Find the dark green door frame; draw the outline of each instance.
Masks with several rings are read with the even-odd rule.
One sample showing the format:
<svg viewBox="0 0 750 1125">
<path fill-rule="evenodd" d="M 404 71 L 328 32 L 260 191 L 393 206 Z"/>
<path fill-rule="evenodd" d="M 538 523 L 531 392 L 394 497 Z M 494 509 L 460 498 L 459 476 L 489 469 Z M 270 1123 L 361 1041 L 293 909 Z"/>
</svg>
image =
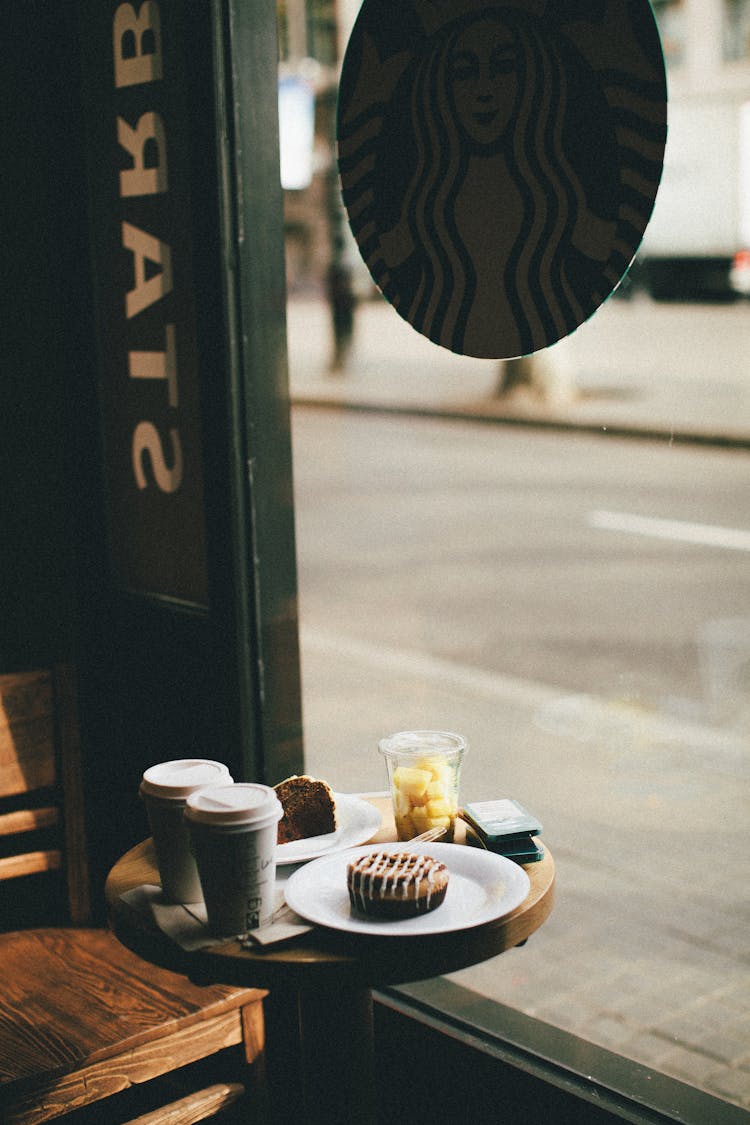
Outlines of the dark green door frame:
<svg viewBox="0 0 750 1125">
<path fill-rule="evenodd" d="M 78 0 L 83 132 L 89 196 L 95 382 L 98 390 L 102 512 L 99 556 L 81 572 L 81 660 L 90 745 L 98 763 L 91 782 L 103 802 L 116 789 L 125 797 L 109 828 L 114 849 L 144 833 L 135 791 L 142 768 L 159 758 L 202 755 L 227 761 L 236 779 L 274 781 L 303 767 L 292 466 L 286 342 L 282 196 L 279 176 L 276 12 L 273 0 L 158 0 L 130 3 Z"/>
<path fill-rule="evenodd" d="M 255 685 L 255 699 L 246 691 L 240 692 L 245 728 L 257 724 L 256 751 L 250 768 L 269 782 L 300 767 L 301 717 L 293 483 L 286 340 L 283 205 L 279 171 L 277 22 L 275 0 L 220 0 L 213 5 L 213 19 L 222 214 L 223 275 L 225 279 L 231 389 L 232 474 L 234 485 L 234 561 L 238 601 L 236 651 L 242 682 Z"/>
</svg>

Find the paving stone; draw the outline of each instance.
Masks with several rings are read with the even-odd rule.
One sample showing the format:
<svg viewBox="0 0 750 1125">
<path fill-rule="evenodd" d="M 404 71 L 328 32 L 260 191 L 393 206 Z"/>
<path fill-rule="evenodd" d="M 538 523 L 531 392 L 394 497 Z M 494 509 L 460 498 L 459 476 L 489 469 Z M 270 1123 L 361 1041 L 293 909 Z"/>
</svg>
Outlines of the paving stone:
<svg viewBox="0 0 750 1125">
<path fill-rule="evenodd" d="M 750 1014 L 743 1012 L 738 1012 L 735 1007 L 727 1002 L 725 997 L 710 993 L 703 996 L 692 1004 L 690 1010 L 700 1018 L 706 1034 L 719 1033 L 730 1029 L 738 1035 L 744 1033 L 750 1037 Z"/>
<path fill-rule="evenodd" d="M 582 1037 L 603 1047 L 621 1050 L 626 1042 L 632 1038 L 633 1027 L 622 1019 L 605 1014 L 601 1014 L 580 1027 L 579 1033 Z"/>
<path fill-rule="evenodd" d="M 739 1028 L 704 1036 L 700 1044 L 701 1050 L 708 1055 L 731 1066 L 737 1065 L 750 1057 L 750 1038 L 746 1032 Z"/>
<path fill-rule="evenodd" d="M 656 1027 L 665 1029 L 671 1034 L 673 1021 L 677 1020 L 689 1011 L 690 1005 L 681 1000 L 679 992 L 672 987 L 642 991 L 621 997 L 617 1005 L 617 1010 L 629 1020 L 646 1028 Z"/>
<path fill-rule="evenodd" d="M 750 1010 L 750 972 L 745 977 L 736 979 L 720 988 L 712 990 L 712 997 L 719 999 L 730 1008 L 746 1013 Z M 747 935 L 750 931 L 750 926 L 746 932 L 746 942 Z"/>
<path fill-rule="evenodd" d="M 596 1010 L 584 1002 L 572 992 L 552 998 L 547 1004 L 539 1005 L 534 1014 L 537 1018 L 561 1028 L 579 1033 L 581 1029 L 594 1019 L 597 1015 Z"/>
<path fill-rule="evenodd" d="M 723 1073 L 716 1065 L 716 1061 L 699 1051 L 694 1051 L 679 1045 L 658 1057 L 658 1069 L 670 1076 L 681 1080 L 698 1087 L 705 1088 L 708 1076 Z"/>
<path fill-rule="evenodd" d="M 659 1023 L 653 1028 L 659 1033 L 672 1038 L 681 1045 L 694 1049 L 702 1049 L 705 1033 L 705 1025 L 695 1007 L 685 1012 L 679 1013 Z"/>
<path fill-rule="evenodd" d="M 592 1004 L 596 1005 L 605 1013 L 623 1012 L 622 997 L 627 995 L 627 988 L 620 977 L 605 977 L 583 982 L 578 990 L 579 994 Z"/>
<path fill-rule="evenodd" d="M 677 1049 L 672 1041 L 647 1031 L 640 1031 L 633 1035 L 631 1026 L 631 1036 L 620 1045 L 620 1052 L 627 1057 L 657 1070 L 661 1069 L 662 1060 L 674 1054 Z"/>
<path fill-rule="evenodd" d="M 737 1104 L 750 1108 L 750 1070 L 743 1068 L 736 1069 L 724 1069 L 713 1072 L 706 1076 L 704 1081 L 706 1088 Z"/>
<path fill-rule="evenodd" d="M 746 958 L 748 954 L 748 931 L 749 925 L 746 919 L 739 923 L 735 918 L 734 922 L 727 922 L 715 936 L 714 944 L 718 948 L 728 953 L 739 957 Z"/>
</svg>

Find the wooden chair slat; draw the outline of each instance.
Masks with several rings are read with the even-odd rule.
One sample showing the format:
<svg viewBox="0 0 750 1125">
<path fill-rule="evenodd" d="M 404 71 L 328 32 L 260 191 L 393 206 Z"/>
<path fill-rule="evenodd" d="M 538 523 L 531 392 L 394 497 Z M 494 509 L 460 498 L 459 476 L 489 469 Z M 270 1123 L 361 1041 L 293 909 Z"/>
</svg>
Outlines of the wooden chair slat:
<svg viewBox="0 0 750 1125">
<path fill-rule="evenodd" d="M 238 1083 L 219 1083 L 178 1100 L 157 1110 L 132 1119 L 125 1125 L 194 1125 L 212 1116 L 235 1102 L 245 1094 L 244 1087 Z"/>
<path fill-rule="evenodd" d="M 22 877 L 62 869 L 62 857 L 59 850 L 48 850 L 46 851 L 37 851 L 0 858 L 0 880 Z"/>
<path fill-rule="evenodd" d="M 0 796 L 10 796 L 52 786 L 55 778 L 54 706 L 51 675 L 45 672 L 0 675 Z"/>
<path fill-rule="evenodd" d="M 65 814 L 65 852 L 67 857 L 66 874 L 70 923 L 74 925 L 86 925 L 91 915 L 89 872 L 86 834 L 80 735 L 77 713 L 74 669 L 67 665 L 58 665 L 55 670 L 54 697 L 57 715 L 56 725 L 59 742 L 59 768 Z"/>
<path fill-rule="evenodd" d="M 2 1119 L 6 1125 L 39 1125 L 46 1121 L 74 1111 L 127 1089 L 133 1085 L 146 1082 L 204 1058 L 210 1054 L 236 1045 L 242 1041 L 240 1014 L 235 1010 L 210 1021 L 196 1022 L 166 1038 L 155 1039 L 129 1051 L 126 1058 L 119 1055 L 47 1080 L 35 1086 L 33 1093 L 21 1095 Z"/>
<path fill-rule="evenodd" d="M 54 808 L 38 808 L 17 810 L 0 815 L 0 836 L 7 836 L 18 835 L 57 825 L 60 819 L 58 810 Z"/>
</svg>

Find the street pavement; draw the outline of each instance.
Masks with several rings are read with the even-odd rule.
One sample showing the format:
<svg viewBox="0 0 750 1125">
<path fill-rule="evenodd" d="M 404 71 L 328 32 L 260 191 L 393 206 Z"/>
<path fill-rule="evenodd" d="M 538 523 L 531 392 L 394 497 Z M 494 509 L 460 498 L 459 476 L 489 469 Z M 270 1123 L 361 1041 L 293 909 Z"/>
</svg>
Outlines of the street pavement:
<svg viewBox="0 0 750 1125">
<path fill-rule="evenodd" d="M 582 428 L 596 432 L 633 433 L 673 440 L 693 440 L 750 446 L 750 304 L 658 304 L 639 294 L 629 300 L 612 297 L 577 332 L 534 358 L 534 385 L 499 396 L 500 363 L 458 356 L 421 337 L 382 299 L 362 301 L 357 307 L 352 348 L 344 371 L 329 370 L 333 350 L 329 311 L 323 300 L 296 298 L 288 303 L 288 328 L 291 391 L 294 402 L 446 415 L 509 423 Z"/>
<path fill-rule="evenodd" d="M 340 770 L 353 790 L 378 789 L 379 775 L 373 774 L 367 699 L 382 698 L 382 730 L 396 729 L 415 701 L 432 715 L 466 716 L 485 746 L 514 746 L 513 760 L 503 759 L 503 778 L 516 795 L 532 792 L 558 864 L 558 896 L 551 920 L 524 948 L 454 976 L 456 982 L 750 1110 L 750 909 L 746 852 L 740 858 L 741 876 L 731 898 L 717 902 L 693 882 L 699 849 L 706 844 L 685 823 L 672 825 L 673 851 L 643 871 L 644 816 L 687 806 L 696 825 L 708 790 L 746 842 L 748 764 L 746 731 L 717 738 L 716 731 L 622 710 L 602 700 L 568 697 L 544 686 L 485 676 L 426 655 L 423 659 L 339 636 L 336 629 L 305 628 L 301 632 L 305 680 L 306 764 L 310 772 Z M 422 339 L 381 300 L 359 305 L 351 356 L 344 372 L 330 371 L 332 344 L 326 305 L 319 300 L 292 300 L 288 312 L 291 397 L 296 404 L 477 419 L 482 422 L 580 428 L 588 431 L 750 447 L 750 306 L 663 306 L 640 297 L 612 300 L 575 334 L 542 357 L 534 387 L 498 395 L 499 363 L 455 356 Z M 626 811 L 626 827 L 610 837 L 606 811 L 583 824 L 575 788 L 583 774 Z M 465 800 L 481 797 L 481 778 L 467 772 Z M 628 751 L 603 753 L 615 725 Z M 555 777 L 554 789 L 546 790 L 543 777 Z M 606 845 L 617 836 L 617 855 Z"/>
</svg>

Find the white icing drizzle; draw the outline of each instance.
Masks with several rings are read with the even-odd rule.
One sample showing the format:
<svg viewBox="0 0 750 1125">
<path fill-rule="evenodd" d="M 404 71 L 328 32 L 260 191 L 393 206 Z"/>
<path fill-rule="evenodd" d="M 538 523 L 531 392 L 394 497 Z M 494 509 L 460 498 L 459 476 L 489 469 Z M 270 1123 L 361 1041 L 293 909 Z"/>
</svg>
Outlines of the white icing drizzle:
<svg viewBox="0 0 750 1125">
<path fill-rule="evenodd" d="M 406 899 L 417 896 L 420 883 L 426 883 L 426 896 L 425 909 L 429 911 L 431 899 L 435 888 L 436 876 L 445 871 L 445 865 L 429 856 L 404 852 L 378 852 L 364 855 L 349 865 L 349 883 L 351 891 L 364 910 L 368 901 L 390 897 Z"/>
</svg>

